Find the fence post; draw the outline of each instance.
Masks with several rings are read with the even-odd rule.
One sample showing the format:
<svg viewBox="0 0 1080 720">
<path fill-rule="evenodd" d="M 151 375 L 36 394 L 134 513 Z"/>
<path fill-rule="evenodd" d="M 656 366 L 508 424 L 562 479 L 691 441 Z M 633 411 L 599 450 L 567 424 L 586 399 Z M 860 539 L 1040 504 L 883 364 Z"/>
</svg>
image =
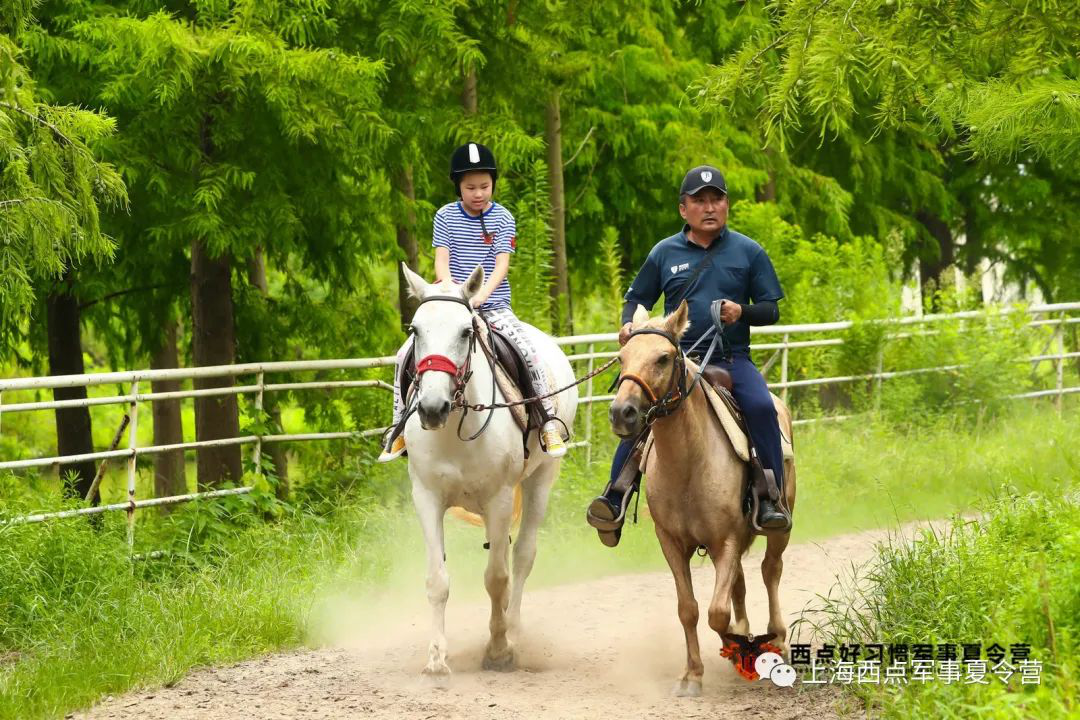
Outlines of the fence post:
<svg viewBox="0 0 1080 720">
<path fill-rule="evenodd" d="M 587 467 L 591 465 L 592 446 L 593 404 L 591 400 L 593 393 L 593 378 L 589 377 L 586 387 L 588 397 L 590 398 L 590 402 L 584 405 L 585 411 L 585 425 L 586 443 L 585 450 Z M 588 374 L 592 374 L 594 367 L 594 359 L 592 356 L 595 351 L 595 344 L 589 343 L 587 351 L 589 355 L 588 362 Z"/>
<path fill-rule="evenodd" d="M 258 388 L 255 400 L 256 416 L 256 422 L 261 426 L 263 416 L 264 378 L 264 372 L 258 372 L 256 378 L 256 383 Z M 262 436 L 260 432 L 257 437 L 254 449 L 254 459 L 255 473 L 261 476 L 261 450 Z"/>
<path fill-rule="evenodd" d="M 1059 321 L 1056 329 L 1057 343 L 1056 384 L 1057 393 L 1055 402 L 1056 408 L 1059 414 L 1062 412 L 1063 404 L 1065 348 L 1064 337 L 1065 313 L 1064 311 L 1059 314 Z"/>
<path fill-rule="evenodd" d="M 789 334 L 785 333 L 783 337 L 783 346 L 781 360 L 781 382 L 783 385 L 781 392 L 781 398 L 787 405 L 788 395 L 788 389 L 786 385 L 788 381 L 788 356 L 789 350 L 788 346 L 789 338 Z"/>
<path fill-rule="evenodd" d="M 136 486 L 136 465 L 137 459 L 136 455 L 137 439 L 137 397 L 139 383 L 136 381 L 131 384 L 130 422 L 129 449 L 131 453 L 128 459 L 128 498 L 127 519 L 127 538 L 129 553 L 133 552 L 134 534 L 134 522 Z"/>
<path fill-rule="evenodd" d="M 884 347 L 884 341 L 878 349 L 875 374 L 874 393 L 874 406 L 875 412 L 880 411 L 882 382 Z"/>
</svg>

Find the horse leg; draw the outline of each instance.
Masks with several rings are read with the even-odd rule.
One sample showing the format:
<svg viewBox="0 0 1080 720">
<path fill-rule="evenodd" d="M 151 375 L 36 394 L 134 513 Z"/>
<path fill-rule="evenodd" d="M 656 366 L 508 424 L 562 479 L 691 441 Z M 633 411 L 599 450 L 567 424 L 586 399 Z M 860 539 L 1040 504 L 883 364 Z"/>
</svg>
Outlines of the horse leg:
<svg viewBox="0 0 1080 720">
<path fill-rule="evenodd" d="M 733 617 L 727 632 L 738 635 L 750 635 L 750 630 L 745 605 L 745 596 L 746 586 L 741 561 L 737 561 L 735 565 L 735 575 L 731 592 L 731 601 L 733 612 Z"/>
<path fill-rule="evenodd" d="M 431 676 L 446 676 L 451 673 L 447 661 L 447 644 L 445 634 L 445 610 L 449 593 L 449 577 L 445 566 L 444 545 L 444 516 L 446 508 L 442 500 L 421 483 L 413 481 L 413 500 L 421 525 L 426 544 L 428 563 L 426 586 L 429 602 L 431 606 L 433 627 L 429 651 L 429 660 L 422 673 Z"/>
<path fill-rule="evenodd" d="M 704 668 L 701 658 L 697 627 L 699 616 L 698 605 L 694 595 L 689 563 L 694 548 L 685 548 L 668 534 L 657 524 L 655 528 L 662 550 L 674 577 L 678 601 L 678 615 L 684 629 L 687 651 L 687 664 L 684 672 L 673 689 L 672 694 L 681 697 L 696 697 L 701 694 L 702 680 Z"/>
<path fill-rule="evenodd" d="M 536 554 L 538 530 L 546 512 L 550 490 L 557 474 L 559 462 L 555 461 L 541 464 L 535 471 L 522 481 L 522 515 L 520 528 L 513 552 L 513 578 L 509 611 L 509 622 L 511 635 L 516 638 L 521 630 L 521 607 L 524 585 L 532 570 Z"/>
<path fill-rule="evenodd" d="M 708 621 L 711 629 L 720 634 L 728 631 L 733 597 L 733 586 L 741 573 L 739 552 L 731 539 L 722 541 L 718 546 L 709 546 L 709 553 L 713 560 L 715 571 L 715 580 L 713 596 L 710 604 Z"/>
<path fill-rule="evenodd" d="M 779 596 L 779 588 L 783 567 L 782 555 L 789 542 L 789 533 L 768 535 L 766 551 L 761 564 L 762 576 L 767 589 L 769 608 L 769 615 L 768 632 L 775 634 L 776 638 L 775 643 L 786 654 L 788 647 L 786 640 L 786 634 L 787 630 L 781 610 Z"/>
<path fill-rule="evenodd" d="M 488 564 L 485 573 L 485 585 L 491 601 L 490 636 L 483 661 L 483 669 L 488 670 L 508 671 L 514 669 L 515 660 L 513 646 L 508 637 L 508 609 L 510 597 L 509 566 L 509 534 L 513 508 L 513 488 L 503 488 L 485 506 L 484 513 L 489 549 Z"/>
</svg>

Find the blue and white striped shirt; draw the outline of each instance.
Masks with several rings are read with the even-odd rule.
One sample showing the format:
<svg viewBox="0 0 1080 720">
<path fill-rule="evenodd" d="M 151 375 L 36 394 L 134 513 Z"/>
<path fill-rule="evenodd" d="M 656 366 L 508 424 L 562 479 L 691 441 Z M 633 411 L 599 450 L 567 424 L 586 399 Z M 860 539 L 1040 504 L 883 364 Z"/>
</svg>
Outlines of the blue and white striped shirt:
<svg viewBox="0 0 1080 720">
<path fill-rule="evenodd" d="M 497 254 L 514 253 L 516 248 L 516 223 L 512 214 L 504 207 L 494 202 L 481 218 L 468 215 L 458 201 L 443 206 L 436 212 L 433 225 L 433 247 L 447 247 L 450 252 L 450 269 L 453 280 L 459 283 L 465 282 L 478 264 L 483 266 L 487 277 L 494 272 Z M 504 279 L 480 309 L 510 308 L 511 294 L 508 279 Z M 486 228 L 486 238 L 482 228 Z"/>
</svg>

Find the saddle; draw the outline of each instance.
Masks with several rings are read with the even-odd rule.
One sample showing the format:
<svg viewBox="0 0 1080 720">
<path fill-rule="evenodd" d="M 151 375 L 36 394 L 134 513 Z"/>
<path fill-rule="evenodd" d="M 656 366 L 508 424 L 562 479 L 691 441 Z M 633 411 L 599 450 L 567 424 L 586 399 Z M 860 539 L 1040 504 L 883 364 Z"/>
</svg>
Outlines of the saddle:
<svg viewBox="0 0 1080 720">
<path fill-rule="evenodd" d="M 744 417 L 732 392 L 733 382 L 729 372 L 716 366 L 706 366 L 701 376 L 708 382 L 702 383 L 702 389 L 713 411 L 738 457 L 749 465 L 751 478 L 744 493 L 744 509 L 751 518 L 756 530 L 762 532 L 753 521 L 757 513 L 758 497 L 767 497 L 786 508 L 786 500 L 778 492 L 772 470 L 764 469 L 758 459 L 749 434 Z M 643 474 L 653 445 L 653 439 L 650 433 L 642 449 L 639 462 L 636 466 Z M 784 462 L 795 459 L 791 439 L 786 437 L 781 428 L 781 440 L 782 454 Z M 687 361 L 688 372 L 697 373 L 698 367 L 691 361 Z"/>
<path fill-rule="evenodd" d="M 481 323 L 481 341 L 487 343 L 496 360 L 496 381 L 507 402 L 512 402 L 537 395 L 524 359 L 515 344 L 494 327 L 486 323 Z M 523 433 L 527 434 L 529 430 L 540 427 L 546 419 L 542 405 L 538 400 L 524 405 L 518 405 L 510 408 L 512 414 Z M 410 394 L 416 374 L 415 344 L 409 350 L 401 364 L 400 375 L 400 386 L 402 397 L 408 405 L 411 400 Z"/>
</svg>

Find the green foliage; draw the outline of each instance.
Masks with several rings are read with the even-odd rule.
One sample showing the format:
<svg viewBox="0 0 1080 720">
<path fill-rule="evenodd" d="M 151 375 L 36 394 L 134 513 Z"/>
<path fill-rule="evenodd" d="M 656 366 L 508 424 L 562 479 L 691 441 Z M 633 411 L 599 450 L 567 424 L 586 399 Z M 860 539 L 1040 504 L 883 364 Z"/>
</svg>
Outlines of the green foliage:
<svg viewBox="0 0 1080 720">
<path fill-rule="evenodd" d="M 618 232 L 614 227 L 605 226 L 599 248 L 601 257 L 601 266 L 606 286 L 601 286 L 600 292 L 610 307 L 619 308 L 622 304 L 625 291 L 623 273 L 623 259 L 619 245 Z"/>
<path fill-rule="evenodd" d="M 1013 643 L 1030 643 L 1032 658 L 1043 663 L 1040 684 L 1021 685 L 1017 676 L 1007 686 L 993 676 L 987 685 L 963 683 L 913 683 L 900 687 L 861 685 L 851 687 L 878 716 L 886 718 L 926 717 L 1073 718 L 1077 710 L 1076 656 L 1080 646 L 1080 604 L 1075 590 L 1080 580 L 1080 568 L 1074 560 L 1080 549 L 1080 526 L 1076 494 L 1069 495 L 1070 478 L 1060 478 L 1066 492 L 1049 496 L 1019 495 L 1007 490 L 984 508 L 985 516 L 977 520 L 956 519 L 948 529 L 923 531 L 913 544 L 902 538 L 878 548 L 878 561 L 859 571 L 858 579 L 821 600 L 826 619 L 818 629 L 829 642 L 939 643 L 992 642 L 1007 648 Z"/>
<path fill-rule="evenodd" d="M 115 120 L 100 112 L 44 101 L 24 61 L 21 45 L 35 2 L 25 1 L 5 4 L 0 20 L 5 32 L 0 35 L 0 356 L 7 356 L 25 335 L 34 313 L 36 294 L 46 294 L 58 286 L 65 274 L 79 266 L 111 259 L 115 244 L 101 229 L 99 207 L 124 208 L 127 194 L 119 173 L 92 150 L 115 132 Z"/>
<path fill-rule="evenodd" d="M 890 344 L 885 353 L 887 366 L 901 372 L 946 366 L 948 371 L 920 373 L 890 379 L 882 383 L 880 405 L 886 416 L 899 423 L 919 423 L 934 415 L 959 412 L 961 416 L 970 419 L 1000 411 L 1009 401 L 1006 396 L 1030 390 L 1032 383 L 1030 365 L 1020 360 L 1032 352 L 1032 346 L 1025 328 L 1028 319 L 1020 313 L 1000 317 L 995 308 L 972 320 L 935 323 L 911 334 L 907 340 Z"/>
<path fill-rule="evenodd" d="M 219 512 L 205 502 L 160 518 L 152 511 L 139 512 L 136 552 L 171 549 L 163 559 L 128 561 L 123 513 L 109 514 L 97 531 L 83 519 L 70 519 L 35 525 L 0 526 L 0 618 L 0 718 L 52 717 L 135 687 L 176 681 L 197 665 L 228 663 L 274 650 L 320 641 L 325 603 L 340 593 L 359 603 L 355 615 L 362 620 L 369 599 L 408 599 L 423 605 L 424 547 L 408 497 L 408 477 L 403 464 L 376 464 L 355 448 L 327 454 L 340 458 L 339 469 L 303 482 L 292 506 L 276 504 L 269 485 L 249 500 L 227 499 Z M 1077 407 L 1069 405 L 1063 417 L 1044 406 L 1024 406 L 1002 420 L 978 427 L 944 417 L 935 428 L 900 432 L 884 424 L 830 424 L 797 429 L 800 493 L 794 532 L 797 540 L 969 509 L 977 498 L 1008 481 L 1021 491 L 1056 492 L 1080 463 L 1072 436 Z M 605 484 L 615 438 L 603 429 L 600 411 L 592 466 L 578 450 L 566 458 L 539 540 L 541 549 L 530 587 L 666 566 L 644 512 L 641 525 L 628 527 L 614 556 L 581 520 L 581 509 Z M 481 548 L 482 530 L 447 521 L 447 551 L 452 578 L 482 578 L 486 555 Z M 0 480 L 7 513 L 58 503 L 47 488 L 13 508 L 8 481 Z M 456 581 L 455 598 L 480 601 L 482 582 Z M 272 502 L 280 509 L 278 521 L 266 524 L 256 519 Z"/>
<path fill-rule="evenodd" d="M 769 254 L 785 292 L 782 308 L 782 321 L 786 324 L 794 324 L 858 318 L 888 318 L 899 311 L 899 279 L 896 267 L 896 250 L 883 241 L 868 237 L 855 237 L 846 243 L 820 233 L 807 237 L 799 227 L 784 220 L 777 205 L 772 203 L 737 202 L 732 210 L 732 224 L 759 242 Z"/>
<path fill-rule="evenodd" d="M 515 312 L 519 318 L 547 332 L 551 330 L 551 302 L 552 262 L 553 254 L 549 221 L 551 211 L 545 164 L 537 159 L 520 182 L 526 186 L 520 189 L 515 187 L 515 197 L 511 200 L 517 228 L 517 251 L 512 255 L 509 278 L 511 283 Z"/>
<path fill-rule="evenodd" d="M 1075 131 L 1080 105 L 1077 55 L 1080 19 L 1075 3 L 1053 0 L 1027 5 L 1021 10 L 1006 0 L 911 1 L 882 3 L 838 3 L 798 0 L 756 17 L 755 31 L 737 50 L 697 79 L 690 89 L 700 107 L 725 119 L 758 125 L 774 153 L 778 189 L 797 167 L 831 179 L 851 195 L 850 216 L 854 231 L 882 236 L 898 230 L 905 241 L 905 260 L 921 259 L 925 277 L 936 275 L 955 252 L 970 273 L 981 260 L 1004 260 L 1023 280 L 1036 282 L 1047 298 L 1074 287 L 1077 263 L 1051 236 L 1071 212 L 1075 161 L 1080 148 Z M 1036 187 L 1045 177 L 1060 190 L 1042 207 L 1019 200 L 1028 192 L 1009 180 L 1017 172 Z M 800 224 L 807 230 L 817 229 L 819 220 L 782 194 L 780 200 L 800 208 Z M 953 241 L 960 233 L 966 237 L 963 246 Z"/>
</svg>

